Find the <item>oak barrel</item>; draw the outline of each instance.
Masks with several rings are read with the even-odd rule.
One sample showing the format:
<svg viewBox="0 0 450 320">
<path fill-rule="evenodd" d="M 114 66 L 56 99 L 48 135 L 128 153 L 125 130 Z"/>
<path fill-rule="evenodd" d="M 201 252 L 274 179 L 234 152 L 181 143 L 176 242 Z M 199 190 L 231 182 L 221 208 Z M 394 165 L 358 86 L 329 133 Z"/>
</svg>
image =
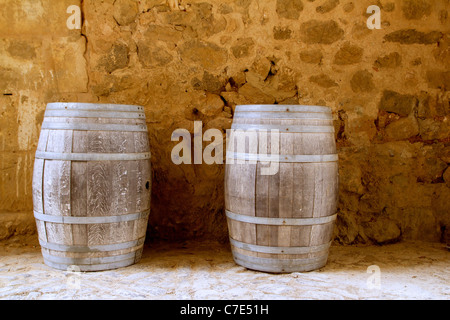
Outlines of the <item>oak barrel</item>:
<svg viewBox="0 0 450 320">
<path fill-rule="evenodd" d="M 303 272 L 318 269 L 326 265 L 335 222 L 338 191 L 338 158 L 331 109 L 324 106 L 242 105 L 236 107 L 231 133 L 227 141 L 227 162 L 225 172 L 225 206 L 232 252 L 236 263 L 247 268 L 260 271 L 277 273 Z"/>
<path fill-rule="evenodd" d="M 103 104 L 71 103 L 48 103 L 44 117 L 35 158 L 33 178 L 33 204 L 39 239 L 45 264 L 54 268 L 66 270 L 75 266 L 81 271 L 96 271 L 114 269 L 134 264 L 141 258 L 150 210 L 151 175 L 149 141 L 144 111 L 142 106 Z"/>
</svg>

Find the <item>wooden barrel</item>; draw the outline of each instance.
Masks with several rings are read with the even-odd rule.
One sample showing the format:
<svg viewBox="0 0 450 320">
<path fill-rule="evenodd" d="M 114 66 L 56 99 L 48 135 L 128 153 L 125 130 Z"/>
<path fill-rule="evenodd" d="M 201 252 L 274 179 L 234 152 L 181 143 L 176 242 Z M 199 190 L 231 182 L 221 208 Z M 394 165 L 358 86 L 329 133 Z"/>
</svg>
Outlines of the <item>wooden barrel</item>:
<svg viewBox="0 0 450 320">
<path fill-rule="evenodd" d="M 126 105 L 71 103 L 51 103 L 47 106 L 36 153 L 33 178 L 33 194 L 34 214 L 44 261 L 49 266 L 64 270 L 76 266 L 82 271 L 94 271 L 114 269 L 134 264 L 140 259 L 145 238 L 150 207 L 151 177 L 149 140 L 143 107 Z"/>
<path fill-rule="evenodd" d="M 278 273 L 301 272 L 315 270 L 326 265 L 335 222 L 338 191 L 338 160 L 331 109 L 327 107 L 314 106 L 253 105 L 236 106 L 231 134 L 228 138 L 227 149 L 227 162 L 225 174 L 225 203 L 231 246 L 235 262 L 240 265 L 253 270 Z"/>
</svg>

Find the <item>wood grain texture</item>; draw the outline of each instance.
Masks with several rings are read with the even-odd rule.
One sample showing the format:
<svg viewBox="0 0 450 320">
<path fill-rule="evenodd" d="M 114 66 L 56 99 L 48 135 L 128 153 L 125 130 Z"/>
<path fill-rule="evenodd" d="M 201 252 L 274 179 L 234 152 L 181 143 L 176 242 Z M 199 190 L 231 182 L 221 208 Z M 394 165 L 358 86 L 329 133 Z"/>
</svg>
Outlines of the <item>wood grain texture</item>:
<svg viewBox="0 0 450 320">
<path fill-rule="evenodd" d="M 78 162 L 72 161 L 72 176 L 73 176 L 71 189 L 72 195 L 71 199 L 72 211 L 72 216 L 81 217 L 87 217 L 87 191 L 88 193 L 87 184 L 88 175 L 87 168 L 87 162 Z M 75 245 L 88 246 L 88 235 L 87 226 L 79 224 L 80 225 L 72 225 L 73 243 Z M 87 136 L 85 131 L 73 131 L 73 153 L 87 153 L 87 142 L 86 140 Z"/>
<path fill-rule="evenodd" d="M 57 216 L 71 216 L 71 196 L 70 192 L 71 174 L 71 163 L 68 161 L 46 160 L 44 167 L 43 201 L 45 214 Z M 72 150 L 72 140 L 73 134 L 71 130 L 59 130 L 54 132 L 49 132 L 46 151 L 60 153 L 70 153 Z M 72 244 L 72 237 L 71 226 L 47 222 L 46 227 L 47 238 L 49 242 L 55 242 L 69 245 Z"/>
<path fill-rule="evenodd" d="M 293 218 L 293 199 L 295 195 L 294 182 L 294 164 L 290 163 L 280 163 L 279 172 L 279 178 L 280 182 L 279 191 L 279 212 L 278 216 L 281 218 Z M 293 226 L 280 226 L 278 229 L 278 245 L 284 247 L 290 247 L 292 244 L 291 239 Z M 282 133 L 280 136 L 280 154 L 293 154 L 293 145 L 291 142 L 291 138 L 292 134 L 286 133 Z M 289 255 L 280 255 L 279 259 L 290 259 Z"/>
<path fill-rule="evenodd" d="M 111 194 L 110 167 L 108 163 L 102 162 L 88 162 L 88 166 L 87 170 L 88 174 L 87 187 L 87 216 L 106 216 L 110 215 L 110 210 L 112 198 Z M 92 224 L 88 226 L 88 244 L 89 246 L 106 244 L 108 240 L 107 236 L 110 226 L 105 224 Z"/>
<path fill-rule="evenodd" d="M 43 207 L 43 197 L 42 193 L 43 189 L 43 181 L 44 167 L 44 163 L 45 161 L 41 159 L 36 159 L 34 163 L 33 176 L 32 186 L 33 192 L 33 209 L 35 212 L 42 213 L 44 212 Z"/>
</svg>

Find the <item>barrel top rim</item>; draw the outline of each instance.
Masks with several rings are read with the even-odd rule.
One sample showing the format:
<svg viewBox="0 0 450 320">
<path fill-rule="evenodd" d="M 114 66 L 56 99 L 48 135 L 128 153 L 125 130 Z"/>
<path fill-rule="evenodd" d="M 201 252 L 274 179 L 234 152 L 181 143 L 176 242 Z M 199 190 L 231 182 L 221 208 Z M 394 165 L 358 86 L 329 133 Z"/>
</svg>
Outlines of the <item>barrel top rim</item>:
<svg viewBox="0 0 450 320">
<path fill-rule="evenodd" d="M 51 102 L 47 103 L 47 106 L 64 105 L 70 105 L 89 106 L 94 106 L 101 107 L 99 106 L 119 107 L 139 107 L 143 108 L 143 106 L 141 105 L 122 104 L 110 103 L 94 103 L 76 102 Z"/>
<path fill-rule="evenodd" d="M 331 111 L 332 110 L 331 107 L 327 106 L 315 105 L 290 105 L 272 104 L 243 104 L 239 105 L 236 105 L 236 107 L 245 108 L 250 107 L 265 107 L 284 108 L 309 108 L 326 109 Z"/>
</svg>

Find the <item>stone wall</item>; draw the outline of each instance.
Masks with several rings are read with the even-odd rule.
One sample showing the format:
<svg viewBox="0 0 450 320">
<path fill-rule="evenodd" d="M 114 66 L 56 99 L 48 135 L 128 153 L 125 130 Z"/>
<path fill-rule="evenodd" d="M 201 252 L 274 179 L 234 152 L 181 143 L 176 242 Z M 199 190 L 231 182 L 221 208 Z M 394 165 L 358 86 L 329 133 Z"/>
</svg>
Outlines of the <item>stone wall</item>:
<svg viewBox="0 0 450 320">
<path fill-rule="evenodd" d="M 267 0 L 205 1 L 111 0 L 0 0 L 0 187 L 0 238 L 33 231 L 31 184 L 34 155 L 46 102 L 57 101 L 101 102 L 145 105 L 151 143 L 153 172 L 152 209 L 148 237 L 161 239 L 216 238 L 222 240 L 227 239 L 227 229 L 223 211 L 223 165 L 174 165 L 171 161 L 171 150 L 177 143 L 171 141 L 171 134 L 176 128 L 194 129 L 193 120 L 203 121 L 204 130 L 211 128 L 230 129 L 235 105 L 248 103 L 309 104 L 327 105 L 333 108 L 340 161 L 340 197 L 336 239 L 340 243 L 387 243 L 405 239 L 437 241 L 448 239 L 450 224 L 450 127 L 449 123 L 450 55 L 449 0 Z M 82 14 L 82 29 L 70 30 L 67 26 L 69 5 L 80 6 Z M 367 7 L 377 5 L 381 10 L 381 29 L 369 29 Z"/>
</svg>

